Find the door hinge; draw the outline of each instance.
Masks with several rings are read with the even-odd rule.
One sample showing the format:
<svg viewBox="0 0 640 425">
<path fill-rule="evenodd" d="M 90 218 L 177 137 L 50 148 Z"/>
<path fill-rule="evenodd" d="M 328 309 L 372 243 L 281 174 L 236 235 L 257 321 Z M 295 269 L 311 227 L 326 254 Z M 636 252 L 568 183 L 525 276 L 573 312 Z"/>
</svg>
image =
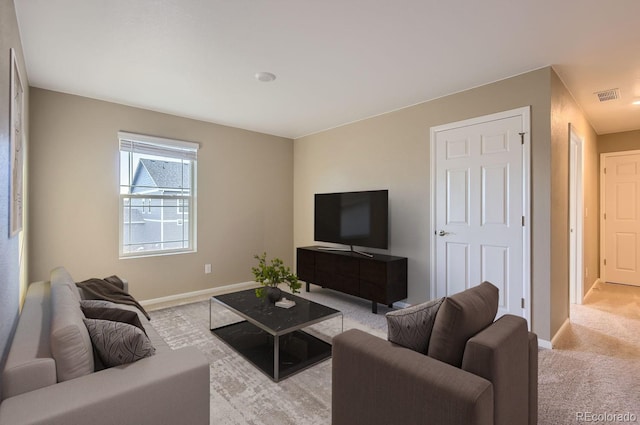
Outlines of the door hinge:
<svg viewBox="0 0 640 425">
<path fill-rule="evenodd" d="M 604 174 L 606 174 L 606 168 L 604 168 L 603 171 Z"/>
<path fill-rule="evenodd" d="M 603 261 L 605 266 L 606 266 L 607 262 L 605 258 Z"/>
<path fill-rule="evenodd" d="M 525 224 L 525 216 L 522 216 L 522 225 L 524 228 Z"/>
<path fill-rule="evenodd" d="M 521 298 L 521 308 L 524 309 L 525 307 L 525 299 L 523 298 Z"/>
<path fill-rule="evenodd" d="M 604 218 L 606 221 L 606 211 L 604 214 Z"/>
<path fill-rule="evenodd" d="M 521 145 L 524 145 L 524 135 L 527 133 L 521 132 L 519 133 L 518 133 L 521 137 Z"/>
</svg>

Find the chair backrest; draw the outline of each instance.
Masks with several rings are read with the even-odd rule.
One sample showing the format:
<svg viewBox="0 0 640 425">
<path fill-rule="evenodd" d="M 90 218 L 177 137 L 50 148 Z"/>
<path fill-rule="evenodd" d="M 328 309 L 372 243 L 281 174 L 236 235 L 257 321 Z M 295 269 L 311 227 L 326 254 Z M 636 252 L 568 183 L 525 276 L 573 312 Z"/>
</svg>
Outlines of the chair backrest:
<svg viewBox="0 0 640 425">
<path fill-rule="evenodd" d="M 498 288 L 487 281 L 481 284 L 446 298 L 437 313 L 431 335 L 427 354 L 431 357 L 450 364 L 457 367 L 461 366 L 466 342 L 473 336 L 493 322 L 497 313 L 499 294 Z"/>
</svg>

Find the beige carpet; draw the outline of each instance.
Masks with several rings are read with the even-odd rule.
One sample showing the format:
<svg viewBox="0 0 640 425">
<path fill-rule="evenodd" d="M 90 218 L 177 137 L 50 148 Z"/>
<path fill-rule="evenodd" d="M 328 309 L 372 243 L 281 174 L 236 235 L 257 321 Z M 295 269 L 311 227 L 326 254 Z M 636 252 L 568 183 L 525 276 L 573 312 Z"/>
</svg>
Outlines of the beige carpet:
<svg viewBox="0 0 640 425">
<path fill-rule="evenodd" d="M 640 287 L 601 283 L 597 283 L 587 295 L 582 305 L 571 305 L 570 324 L 562 329 L 553 350 L 541 350 L 539 361 L 539 424 L 551 424 L 606 423 L 640 423 Z"/>
<path fill-rule="evenodd" d="M 640 423 L 640 288 L 606 284 L 598 284 L 589 294 L 584 304 L 571 307 L 571 324 L 564 328 L 555 350 L 541 349 L 539 359 L 539 425 L 594 423 L 625 423 L 631 413 L 637 418 L 629 423 Z M 153 325 L 173 348 L 189 345 L 197 346 L 209 359 L 211 386 L 211 425 L 329 425 L 331 404 L 331 359 L 275 384 L 209 332 L 209 302 L 205 301 L 151 312 Z M 344 313 L 344 329 L 359 328 L 382 337 L 386 337 L 386 322 L 384 315 L 388 308 L 379 305 L 379 315 L 371 315 L 369 302 L 315 287 L 310 294 L 301 294 L 316 301 L 340 310 Z M 333 319 L 318 328 L 317 332 L 332 336 L 341 329 L 341 322 Z M 224 311 L 214 311 L 214 320 L 224 320 Z"/>
</svg>

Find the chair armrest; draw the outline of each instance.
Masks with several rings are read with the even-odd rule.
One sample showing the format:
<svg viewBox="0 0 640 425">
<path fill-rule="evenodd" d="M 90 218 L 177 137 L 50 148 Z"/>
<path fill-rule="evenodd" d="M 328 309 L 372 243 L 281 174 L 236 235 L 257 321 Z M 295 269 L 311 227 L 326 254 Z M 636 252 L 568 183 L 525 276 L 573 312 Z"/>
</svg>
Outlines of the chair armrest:
<svg viewBox="0 0 640 425">
<path fill-rule="evenodd" d="M 484 379 L 442 362 L 358 330 L 348 330 L 333 339 L 332 396 L 332 425 L 374 425 L 431 423 L 438 424 L 493 424 L 493 395 L 491 383 Z"/>
<path fill-rule="evenodd" d="M 526 319 L 512 315 L 504 315 L 489 326 L 468 340 L 466 344 L 462 365 L 462 369 L 489 380 L 493 385 L 495 425 L 527 424 L 529 420 L 529 342 Z"/>
<path fill-rule="evenodd" d="M 209 365 L 207 360 L 194 346 L 158 354 L 133 363 L 100 371 L 6 399 L 0 405 L 0 425 L 63 425 L 84 423 L 95 425 L 136 424 L 142 425 L 179 424 L 209 425 Z"/>
</svg>

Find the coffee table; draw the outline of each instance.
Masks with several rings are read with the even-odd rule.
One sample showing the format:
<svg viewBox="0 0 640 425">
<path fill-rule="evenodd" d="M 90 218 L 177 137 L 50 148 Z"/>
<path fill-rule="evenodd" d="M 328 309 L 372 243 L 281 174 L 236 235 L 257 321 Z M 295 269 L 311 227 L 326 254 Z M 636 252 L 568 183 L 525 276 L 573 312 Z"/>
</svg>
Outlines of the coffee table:
<svg viewBox="0 0 640 425">
<path fill-rule="evenodd" d="M 343 316 L 340 311 L 291 294 L 285 294 L 286 298 L 295 301 L 296 305 L 287 309 L 278 307 L 266 300 L 256 297 L 254 288 L 242 291 L 210 297 L 210 331 L 222 340 L 275 382 L 292 375 L 331 357 L 331 344 L 303 330 L 310 326 L 329 319 L 341 317 L 341 330 L 343 330 Z M 213 307 L 220 305 L 236 314 L 240 321 L 215 327 L 212 320 Z"/>
</svg>

